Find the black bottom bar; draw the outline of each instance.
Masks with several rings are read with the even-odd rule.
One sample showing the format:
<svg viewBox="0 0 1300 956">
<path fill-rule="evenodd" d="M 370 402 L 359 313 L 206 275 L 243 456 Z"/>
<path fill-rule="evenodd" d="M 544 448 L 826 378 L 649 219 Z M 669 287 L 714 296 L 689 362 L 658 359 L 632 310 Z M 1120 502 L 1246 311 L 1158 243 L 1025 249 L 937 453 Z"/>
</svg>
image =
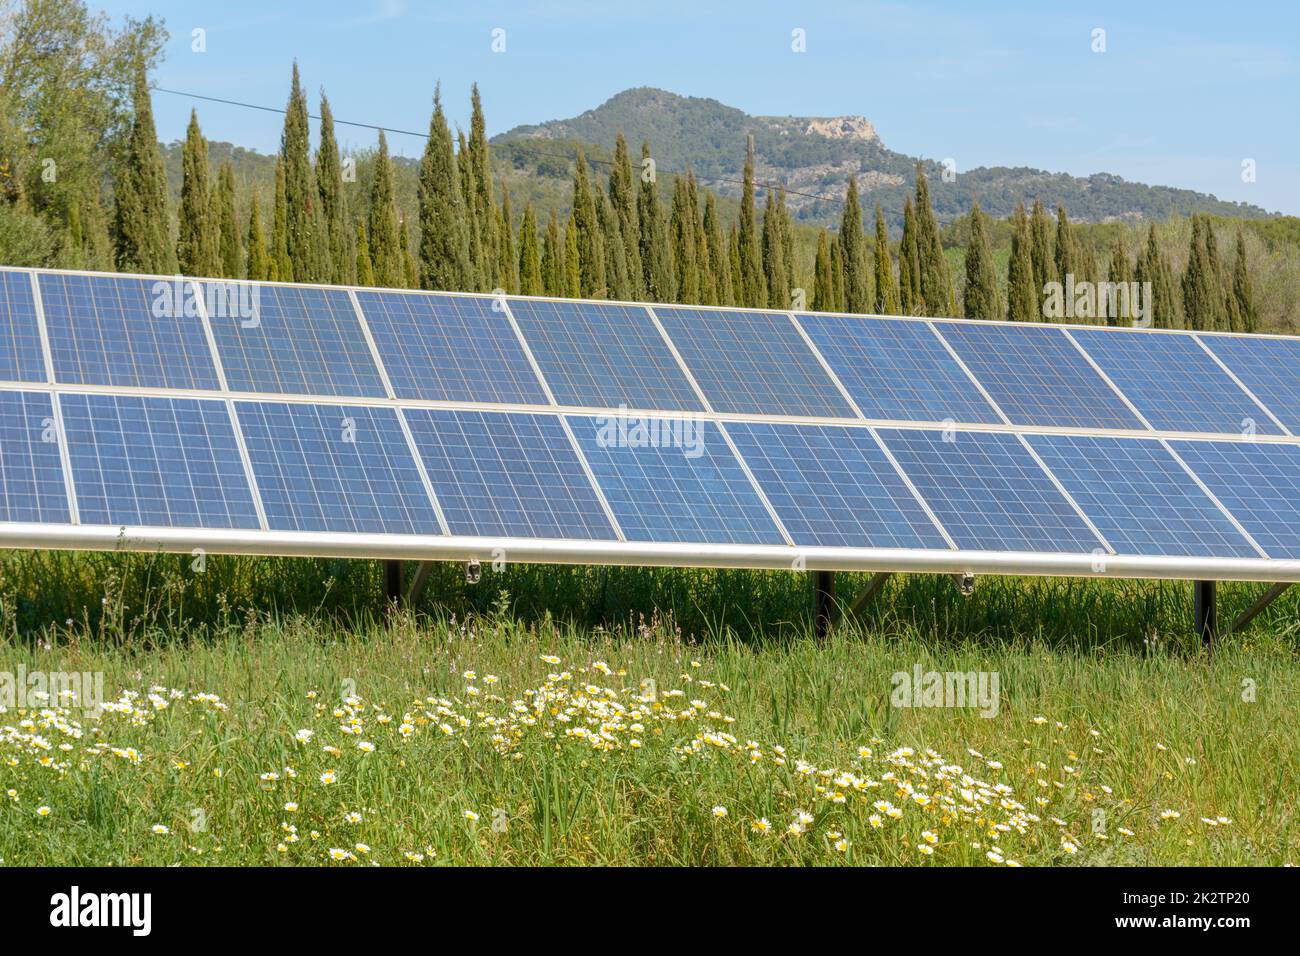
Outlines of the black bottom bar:
<svg viewBox="0 0 1300 956">
<path fill-rule="evenodd" d="M 1193 581 L 1194 595 L 1194 631 L 1207 646 L 1217 637 L 1217 581 Z"/>
<path fill-rule="evenodd" d="M 813 580 L 814 590 L 814 626 L 816 635 L 819 639 L 824 638 L 834 620 L 835 610 L 835 571 L 815 571 Z"/>
</svg>

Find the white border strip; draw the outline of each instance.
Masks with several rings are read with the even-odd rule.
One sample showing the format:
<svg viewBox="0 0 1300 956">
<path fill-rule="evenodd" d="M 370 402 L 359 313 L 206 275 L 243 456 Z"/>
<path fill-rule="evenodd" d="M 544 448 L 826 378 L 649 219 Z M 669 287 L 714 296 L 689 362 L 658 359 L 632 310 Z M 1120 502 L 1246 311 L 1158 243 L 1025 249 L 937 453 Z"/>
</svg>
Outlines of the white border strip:
<svg viewBox="0 0 1300 956">
<path fill-rule="evenodd" d="M 80 523 L 79 509 L 70 459 L 70 444 L 65 430 L 59 394 L 46 388 L 40 388 L 39 383 L 29 383 L 29 387 L 23 391 L 44 391 L 50 397 L 53 420 L 58 444 L 69 516 L 73 526 Z M 54 383 L 53 361 L 38 274 L 33 271 L 30 275 L 34 307 L 42 348 L 48 383 Z"/>
<path fill-rule="evenodd" d="M 1294 434 L 1281 420 L 1232 370 L 1206 343 L 1199 338 L 1199 333 L 1192 333 L 1191 337 L 1230 378 L 1244 393 L 1272 419 L 1274 423 L 1286 435 L 1290 436 Z"/>
</svg>

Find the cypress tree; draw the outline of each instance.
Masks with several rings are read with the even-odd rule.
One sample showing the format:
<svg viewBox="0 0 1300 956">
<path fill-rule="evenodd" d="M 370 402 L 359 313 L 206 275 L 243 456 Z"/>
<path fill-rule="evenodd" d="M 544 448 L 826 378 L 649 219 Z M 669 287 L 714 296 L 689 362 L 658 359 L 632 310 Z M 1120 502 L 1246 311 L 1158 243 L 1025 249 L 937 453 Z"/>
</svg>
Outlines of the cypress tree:
<svg viewBox="0 0 1300 956">
<path fill-rule="evenodd" d="M 920 267 L 920 297 L 927 315 L 951 316 L 955 311 L 951 279 L 942 247 L 936 218 L 931 204 L 926 176 L 919 162 L 917 168 L 915 213 L 917 228 L 917 245 Z"/>
<path fill-rule="evenodd" d="M 398 218 L 393 188 L 393 173 L 385 135 L 381 129 L 370 203 L 367 234 L 375 284 L 380 287 L 399 288 L 405 286 L 405 265 L 402 254 Z"/>
<path fill-rule="evenodd" d="M 740 244 L 738 224 L 733 223 L 728 236 L 728 259 L 730 264 L 731 280 L 731 296 L 727 303 L 731 305 L 743 305 L 744 289 L 744 281 L 743 266 L 741 260 Z"/>
<path fill-rule="evenodd" d="M 320 262 L 321 247 L 316 231 L 318 225 L 319 207 L 309 159 L 309 121 L 305 95 L 301 87 L 297 62 L 293 65 L 290 97 L 287 105 L 280 150 L 285 182 L 286 234 L 286 249 L 293 274 L 280 276 L 283 281 L 318 281 L 328 278 L 332 272 L 327 263 Z"/>
<path fill-rule="evenodd" d="M 678 175 L 674 180 L 674 189 L 671 209 L 669 235 L 673 272 L 676 280 L 673 301 L 688 304 L 696 304 L 699 300 L 698 244 L 696 234 L 696 219 L 692 208 L 688 180 Z"/>
<path fill-rule="evenodd" d="M 209 172 L 208 145 L 201 133 L 196 111 L 192 111 L 183 148 L 183 177 L 179 215 L 179 235 L 177 247 L 178 267 L 182 274 L 203 277 L 219 276 L 220 272 L 218 227 L 213 218 L 212 190 Z"/>
<path fill-rule="evenodd" d="M 1077 281 L 1082 278 L 1077 271 L 1079 265 L 1071 226 L 1064 205 L 1058 205 L 1055 244 L 1055 273 L 1057 280 L 1064 285 L 1069 281 L 1067 277 L 1073 275 Z"/>
<path fill-rule="evenodd" d="M 158 146 L 146 76 L 142 63 L 137 67 L 133 92 L 133 120 L 122 170 L 115 182 L 115 206 L 112 232 L 115 265 L 120 272 L 170 274 L 176 271 L 175 251 L 170 238 L 167 182 L 162 158 Z"/>
<path fill-rule="evenodd" d="M 555 210 L 552 209 L 542 243 L 541 268 L 541 276 L 545 295 L 557 297 L 565 295 L 566 285 L 564 278 L 564 250 Z"/>
<path fill-rule="evenodd" d="M 765 283 L 767 287 L 767 306 L 777 309 L 790 309 L 790 285 L 786 257 L 786 248 L 782 226 L 782 217 L 775 191 L 769 187 L 764 212 L 762 234 L 762 252 Z"/>
<path fill-rule="evenodd" d="M 489 287 L 487 274 L 484 265 L 484 252 L 477 208 L 475 177 L 468 147 L 463 131 L 458 131 L 457 166 L 466 226 L 469 261 L 464 288 L 469 291 L 481 291 Z"/>
<path fill-rule="evenodd" d="M 799 281 L 794 248 L 794 231 L 789 211 L 785 186 L 781 185 L 777 192 L 777 215 L 788 287 L 789 291 L 782 309 L 789 309 L 793 306 L 791 297 Z"/>
<path fill-rule="evenodd" d="M 225 162 L 219 171 L 216 195 L 216 203 L 221 275 L 228 278 L 240 278 L 243 273 L 242 250 L 241 239 L 236 210 L 236 190 L 233 165 L 229 162 Z"/>
<path fill-rule="evenodd" d="M 751 137 L 747 151 L 743 180 L 743 188 L 739 227 L 740 257 L 743 284 L 742 289 L 743 294 L 739 296 L 742 305 L 750 307 L 762 307 L 767 303 L 767 293 L 763 271 L 761 243 L 757 228 L 755 207 L 753 142 Z"/>
<path fill-rule="evenodd" d="M 275 182 L 273 228 L 271 239 L 271 279 L 278 281 L 293 282 L 293 267 L 289 257 L 287 241 L 287 206 L 285 173 L 283 160 L 277 156 L 275 168 Z"/>
<path fill-rule="evenodd" d="M 588 168 L 583 154 L 580 149 L 576 155 L 572 205 L 579 262 L 578 287 L 580 297 L 593 298 L 606 297 L 605 260 L 602 235 L 590 186 Z"/>
<path fill-rule="evenodd" d="M 251 200 L 247 244 L 247 278 L 254 280 L 264 281 L 272 278 L 271 262 L 267 254 L 257 195 L 253 195 Z"/>
<path fill-rule="evenodd" d="M 970 219 L 970 238 L 965 258 L 966 284 L 964 294 L 964 314 L 966 318 L 991 320 L 1002 318 L 1002 308 L 999 296 L 991 246 L 984 215 L 976 199 L 972 204 Z"/>
<path fill-rule="evenodd" d="M 498 218 L 496 233 L 497 238 L 498 260 L 497 270 L 498 286 L 511 294 L 517 293 L 519 288 L 518 264 L 513 236 L 513 216 L 508 189 L 503 185 L 503 197 Z"/>
<path fill-rule="evenodd" d="M 868 313 L 871 309 L 868 293 L 863 225 L 855 177 L 850 177 L 839 235 L 844 275 L 844 303 L 847 311 L 855 313 Z"/>
<path fill-rule="evenodd" d="M 1133 305 L 1126 294 L 1120 292 L 1121 287 L 1126 287 L 1134 280 L 1133 271 L 1121 236 L 1117 238 L 1113 247 L 1107 272 L 1107 281 L 1110 285 L 1111 292 L 1106 301 L 1102 302 L 1102 295 L 1098 295 L 1098 316 L 1105 324 L 1114 326 L 1123 324 L 1132 319 L 1132 314 L 1120 315 L 1120 306 L 1127 302 L 1131 313 Z"/>
<path fill-rule="evenodd" d="M 921 297 L 921 268 L 916 217 L 911 198 L 907 197 L 904 202 L 904 222 L 899 254 L 899 294 L 901 315 L 917 315 L 925 311 Z"/>
<path fill-rule="evenodd" d="M 519 259 L 520 293 L 524 295 L 539 296 L 548 294 L 543 282 L 541 261 L 539 253 L 538 232 L 536 220 L 532 205 L 531 202 L 525 206 L 521 222 L 519 246 Z"/>
<path fill-rule="evenodd" d="M 700 212 L 697 180 L 688 167 L 688 207 L 691 213 L 696 250 L 695 254 L 697 281 L 697 302 L 703 304 L 716 304 L 716 284 L 709 267 L 709 245 Z"/>
<path fill-rule="evenodd" d="M 400 256 L 402 267 L 403 288 L 419 288 L 419 276 L 418 265 L 410 248 L 409 231 L 404 219 L 399 221 L 398 231 Z"/>
<path fill-rule="evenodd" d="M 711 304 L 726 305 L 733 303 L 732 274 L 731 264 L 714 193 L 706 190 L 703 222 L 709 253 L 709 270 L 712 276 L 713 296 Z"/>
<path fill-rule="evenodd" d="M 893 277 L 893 266 L 889 248 L 888 230 L 880 205 L 876 204 L 875 211 L 874 271 L 875 296 L 874 305 L 876 314 L 887 315 L 899 314 L 900 309 L 898 294 Z M 829 256 L 827 262 L 829 267 Z"/>
<path fill-rule="evenodd" d="M 814 260 L 814 283 L 812 309 L 817 312 L 829 312 L 835 309 L 829 232 L 823 227 L 819 232 L 818 244 Z"/>
<path fill-rule="evenodd" d="M 1031 246 L 1031 254 L 1036 301 L 1041 302 L 1046 292 L 1046 284 L 1058 280 L 1051 247 L 1050 219 L 1041 200 L 1036 198 L 1034 203 L 1031 222 L 1032 241 Z"/>
<path fill-rule="evenodd" d="M 363 221 L 358 219 L 356 223 L 356 261 L 357 282 L 359 286 L 370 287 L 375 285 L 375 280 L 367 233 Z"/>
<path fill-rule="evenodd" d="M 633 174 L 629 150 L 621 129 L 616 136 L 615 155 L 608 185 L 609 197 L 617 215 L 619 231 L 622 240 L 629 286 L 629 298 L 642 299 L 645 291 L 645 274 L 641 260 L 636 181 Z"/>
<path fill-rule="evenodd" d="M 565 286 L 563 295 L 570 298 L 582 298 L 582 268 L 579 233 L 575 214 L 572 210 L 566 224 L 564 240 L 565 244 L 562 275 Z"/>
<path fill-rule="evenodd" d="M 474 83 L 471 94 L 472 108 L 469 154 L 474 190 L 474 207 L 481 245 L 481 278 L 486 287 L 491 288 L 499 284 L 497 273 L 499 262 L 499 239 L 497 228 L 496 206 L 493 198 L 491 166 L 483 112 L 478 87 Z"/>
<path fill-rule="evenodd" d="M 1143 296 L 1147 296 L 1146 284 L 1150 283 L 1149 298 L 1142 303 L 1152 325 L 1158 328 L 1182 328 L 1183 324 L 1179 316 L 1171 269 L 1159 246 L 1155 231 L 1155 224 L 1149 227 L 1145 251 L 1138 259 L 1135 277 Z"/>
<path fill-rule="evenodd" d="M 1221 314 L 1224 302 L 1219 283 L 1216 248 L 1211 239 L 1212 227 L 1207 217 L 1193 215 L 1188 265 L 1183 277 L 1182 284 L 1186 324 L 1189 329 L 1201 331 L 1213 331 L 1222 328 Z"/>
<path fill-rule="evenodd" d="M 421 160 L 418 184 L 418 211 L 420 225 L 419 270 L 420 287 L 424 289 L 462 291 L 475 289 L 477 285 L 472 279 L 467 211 L 462 190 L 452 138 L 440 97 L 440 87 L 436 87 L 429 134 Z"/>
<path fill-rule="evenodd" d="M 1035 287 L 1033 255 L 1033 241 L 1030 223 L 1022 200 L 1016 204 L 1012 219 L 1013 229 L 1010 256 L 1008 264 L 1007 319 L 1011 321 L 1038 321 L 1041 317 L 1039 291 Z"/>
<path fill-rule="evenodd" d="M 608 195 L 596 188 L 593 197 L 597 210 L 603 250 L 605 255 L 606 297 L 617 300 L 626 300 L 631 298 L 631 283 L 629 279 L 625 253 L 618 215 Z"/>
<path fill-rule="evenodd" d="M 844 268 L 842 246 L 838 239 L 831 243 L 831 287 L 834 311 L 843 312 L 847 311 L 845 287 L 845 272 Z"/>
<path fill-rule="evenodd" d="M 645 294 L 648 301 L 665 302 L 671 299 L 673 286 L 672 265 L 668 245 L 668 224 L 661 208 L 655 177 L 648 179 L 643 177 L 639 188 L 638 211 L 638 244 L 643 273 Z M 642 146 L 642 163 L 651 158 L 650 144 L 647 139 Z"/>
<path fill-rule="evenodd" d="M 326 258 L 330 267 L 328 281 L 338 284 L 351 284 L 355 275 L 355 258 L 351 250 L 353 232 L 350 227 L 347 201 L 343 183 L 340 153 L 335 134 L 332 113 L 328 100 L 322 91 L 320 107 L 320 139 L 316 162 L 315 176 L 319 197 L 320 218 L 324 227 L 323 243 L 327 250 Z"/>
<path fill-rule="evenodd" d="M 1248 269 L 1244 237 L 1242 231 L 1237 229 L 1232 291 L 1240 321 L 1239 331 L 1252 333 L 1258 330 L 1258 317 L 1253 299 L 1253 291 Z"/>
</svg>

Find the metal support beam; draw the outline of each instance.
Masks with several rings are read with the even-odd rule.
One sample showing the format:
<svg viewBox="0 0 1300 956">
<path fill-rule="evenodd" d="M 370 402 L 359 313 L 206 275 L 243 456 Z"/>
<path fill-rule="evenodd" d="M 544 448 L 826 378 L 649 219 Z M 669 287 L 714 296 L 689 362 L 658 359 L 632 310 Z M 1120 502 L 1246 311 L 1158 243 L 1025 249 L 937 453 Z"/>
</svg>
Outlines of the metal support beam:
<svg viewBox="0 0 1300 956">
<path fill-rule="evenodd" d="M 1229 631 L 1234 632 L 1243 628 L 1293 585 L 1288 582 L 1274 584 L 1269 588 L 1231 623 Z"/>
<path fill-rule="evenodd" d="M 1194 633 L 1198 635 L 1207 647 L 1217 636 L 1217 582 L 1212 580 L 1198 580 L 1193 582 Z"/>
<path fill-rule="evenodd" d="M 387 604 L 402 604 L 405 596 L 403 592 L 403 564 L 401 560 L 390 559 L 382 561 L 383 567 L 384 595 Z"/>
<path fill-rule="evenodd" d="M 816 636 L 823 639 L 834 622 L 836 611 L 834 592 L 835 588 L 835 571 L 820 570 L 813 572 L 814 602 L 814 625 Z"/>
<path fill-rule="evenodd" d="M 874 573 L 850 607 L 850 614 L 855 616 L 861 613 L 875 596 L 879 593 L 888 579 L 892 576 L 892 572 L 881 571 Z"/>
<path fill-rule="evenodd" d="M 410 606 L 414 607 L 422 596 L 434 567 L 434 561 L 421 561 L 418 566 L 412 583 L 406 594 L 406 603 Z"/>
</svg>

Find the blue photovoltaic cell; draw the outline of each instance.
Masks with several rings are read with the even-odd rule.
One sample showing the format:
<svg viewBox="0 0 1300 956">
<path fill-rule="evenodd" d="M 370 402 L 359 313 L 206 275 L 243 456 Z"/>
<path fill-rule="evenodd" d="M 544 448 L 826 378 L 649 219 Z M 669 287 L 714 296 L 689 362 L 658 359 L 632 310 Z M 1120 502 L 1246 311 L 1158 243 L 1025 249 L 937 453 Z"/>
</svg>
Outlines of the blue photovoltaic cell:
<svg viewBox="0 0 1300 956">
<path fill-rule="evenodd" d="M 83 384 L 188 389 L 218 389 L 220 385 L 190 283 L 122 277 L 40 274 L 39 281 L 56 382 Z"/>
<path fill-rule="evenodd" d="M 269 525 L 273 530 L 440 534 L 438 521 L 394 409 L 293 403 L 239 402 L 236 409 Z"/>
<path fill-rule="evenodd" d="M 1225 557 L 1259 557 L 1257 552 L 1157 440 L 1067 435 L 1033 435 L 1027 440 L 1118 554 Z"/>
<path fill-rule="evenodd" d="M 451 410 L 407 409 L 404 413 L 452 535 L 537 538 L 614 539 L 616 535 L 594 489 L 557 416 L 539 414 L 514 414 Z"/>
<path fill-rule="evenodd" d="M 395 393 L 399 398 L 546 405 L 550 404 L 504 310 L 494 298 L 435 294 L 357 291 L 357 296 Z"/>
<path fill-rule="evenodd" d="M 941 322 L 936 328 L 1012 422 L 1020 424 L 1078 427 L 1144 429 L 1141 422 L 1059 329 L 1032 325 L 998 325 L 975 322 Z"/>
<path fill-rule="evenodd" d="M 866 418 L 914 421 L 952 421 L 966 423 L 1001 423 L 1001 419 L 925 322 L 819 314 L 799 314 L 797 318 Z"/>
<path fill-rule="evenodd" d="M 1282 423 L 1294 433 L 1300 433 L 1300 339 L 1247 336 L 1206 335 L 1199 337 Z"/>
<path fill-rule="evenodd" d="M 960 549 L 1090 554 L 1104 547 L 1014 434 L 949 432 L 946 440 L 944 431 L 879 429 L 879 435 Z"/>
<path fill-rule="evenodd" d="M 948 545 L 866 428 L 768 423 L 732 422 L 724 426 L 796 545 L 842 547 L 948 549 Z"/>
<path fill-rule="evenodd" d="M 210 528 L 259 528 L 259 522 L 226 404 L 221 401 L 158 397 L 64 394 L 61 406 L 80 518 L 83 524 Z"/>
<path fill-rule="evenodd" d="M 659 437 L 659 448 L 640 439 L 641 431 L 620 431 L 617 419 L 572 416 L 567 419 L 627 540 L 636 541 L 785 545 L 785 540 L 715 424 L 701 419 L 654 419 L 641 421 Z"/>
<path fill-rule="evenodd" d="M 0 270 L 0 379 L 27 382 L 46 382 L 46 372 L 30 277 L 28 273 Z"/>
<path fill-rule="evenodd" d="M 70 523 L 67 494 L 58 442 L 51 439 L 56 436 L 51 397 L 46 393 L 0 391 L 0 522 Z"/>
<path fill-rule="evenodd" d="M 208 308 L 209 320 L 230 390 L 236 391 L 376 397 L 387 395 L 350 298 L 345 290 L 317 288 L 201 282 Z"/>
<path fill-rule="evenodd" d="M 1261 408 L 1246 395 L 1190 335 L 1098 329 L 1071 329 L 1073 336 L 1156 430 L 1238 434 L 1250 430 L 1266 434 L 1282 434 Z"/>
<path fill-rule="evenodd" d="M 786 313 L 748 312 L 657 306 L 653 309 L 715 411 L 726 412 L 853 418 L 857 417 Z"/>
<path fill-rule="evenodd" d="M 510 299 L 509 306 L 558 403 L 572 406 L 700 411 L 703 406 L 644 306 L 517 299 Z"/>
<path fill-rule="evenodd" d="M 1272 559 L 1300 559 L 1300 447 L 1288 444 L 1256 442 L 1208 441 L 1175 441 L 1170 443 L 1176 453 L 1195 473 Z"/>
</svg>

